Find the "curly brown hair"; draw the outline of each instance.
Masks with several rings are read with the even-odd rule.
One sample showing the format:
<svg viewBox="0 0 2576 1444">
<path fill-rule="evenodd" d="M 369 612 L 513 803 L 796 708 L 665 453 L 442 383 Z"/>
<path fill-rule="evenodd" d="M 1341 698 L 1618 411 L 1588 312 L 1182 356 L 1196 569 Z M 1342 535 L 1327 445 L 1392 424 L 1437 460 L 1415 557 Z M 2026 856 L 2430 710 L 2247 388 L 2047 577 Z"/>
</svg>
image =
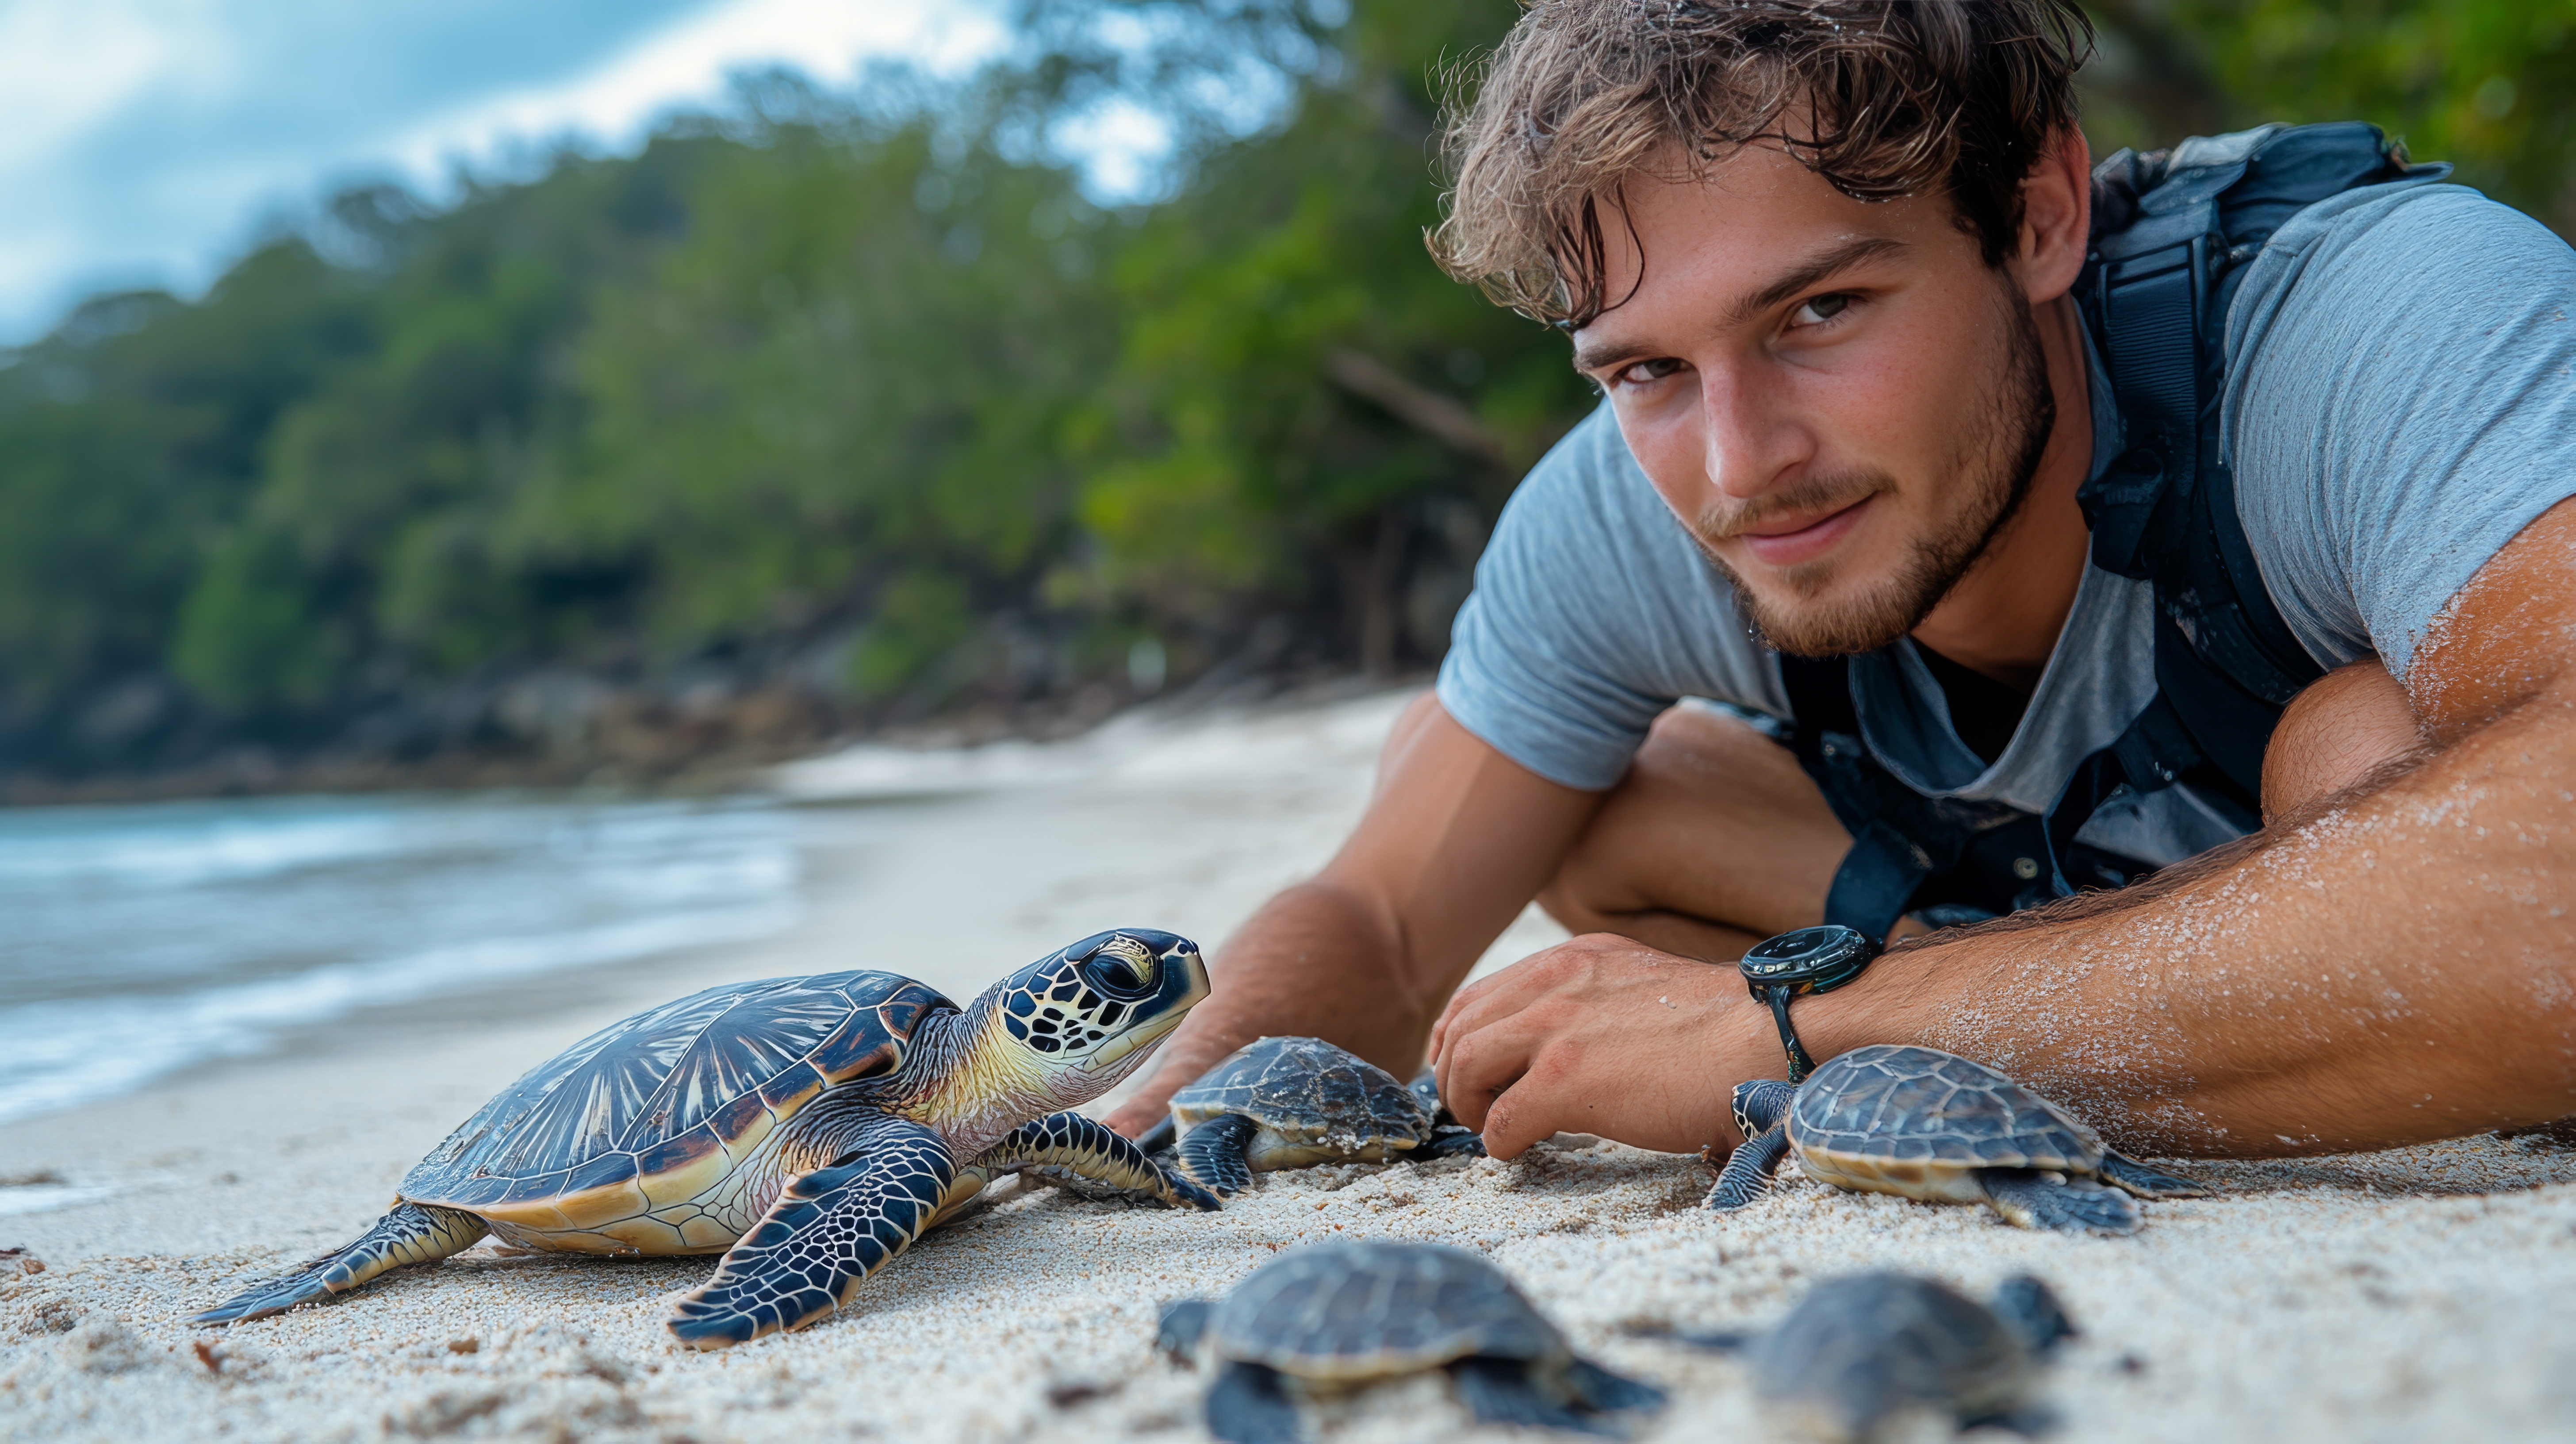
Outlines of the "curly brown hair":
<svg viewBox="0 0 2576 1444">
<path fill-rule="evenodd" d="M 1525 0 L 1529 8 L 1495 53 L 1454 75 L 1443 146 L 1449 183 L 1443 220 L 1426 238 L 1443 269 L 1525 315 L 1573 330 L 1607 309 L 1602 199 L 1677 155 L 1686 176 L 1754 142 L 1773 142 L 1844 193 L 1866 202 L 1945 193 L 1991 267 L 2011 251 L 2022 218 L 2021 182 L 2078 115 L 2072 75 L 2093 50 L 2090 22 L 2072 0 Z"/>
</svg>

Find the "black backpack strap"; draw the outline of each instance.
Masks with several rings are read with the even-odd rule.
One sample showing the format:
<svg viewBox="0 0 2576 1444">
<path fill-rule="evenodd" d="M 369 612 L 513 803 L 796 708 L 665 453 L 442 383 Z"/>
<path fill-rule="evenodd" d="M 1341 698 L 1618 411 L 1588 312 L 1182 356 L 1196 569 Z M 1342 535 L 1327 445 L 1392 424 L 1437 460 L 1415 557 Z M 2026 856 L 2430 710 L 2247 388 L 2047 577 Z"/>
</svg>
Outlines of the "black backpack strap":
<svg viewBox="0 0 2576 1444">
<path fill-rule="evenodd" d="M 1823 919 L 1883 939 L 1908 912 L 1919 912 L 1936 925 L 1978 920 L 2036 905 L 2055 895 L 2062 877 L 2069 886 L 2119 886 L 2148 870 L 2144 865 L 2085 847 L 2053 852 L 2041 818 L 1998 803 L 1932 798 L 1916 793 L 1868 754 L 1851 697 L 1847 659 L 1778 658 L 1795 723 L 1789 745 L 1853 840 L 1829 885 Z"/>
<path fill-rule="evenodd" d="M 1884 939 L 1936 861 L 1916 839 L 1905 836 L 1887 817 L 1880 770 L 1868 757 L 1850 692 L 1847 657 L 1811 658 L 1781 654 L 1778 659 L 1794 722 L 1790 746 L 1855 844 L 1838 866 L 1828 891 L 1824 921 L 1852 927 L 1874 939 Z"/>
<path fill-rule="evenodd" d="M 2283 706 L 2324 670 L 2301 646 L 2269 595 L 2242 523 L 2222 431 L 2224 319 L 2246 262 L 2296 210 L 2350 188 L 2408 177 L 2436 178 L 2448 168 L 2408 167 L 2403 151 L 2370 125 L 2350 122 L 2296 127 L 2273 126 L 2142 158 L 2122 151 L 2095 172 L 2096 234 L 2077 294 L 2127 429 L 2128 450 L 2078 492 L 2092 530 L 2093 564 L 2155 585 L 2159 621 L 2155 663 L 2165 722 L 2178 723 L 2190 747 L 2167 758 L 2175 775 L 2197 770 L 2227 806 L 2257 818 L 2262 758 Z M 2072 792 L 2054 811 L 2080 820 L 2091 811 Z M 2177 735 L 2161 724 L 2148 730 L 2169 743 Z"/>
</svg>

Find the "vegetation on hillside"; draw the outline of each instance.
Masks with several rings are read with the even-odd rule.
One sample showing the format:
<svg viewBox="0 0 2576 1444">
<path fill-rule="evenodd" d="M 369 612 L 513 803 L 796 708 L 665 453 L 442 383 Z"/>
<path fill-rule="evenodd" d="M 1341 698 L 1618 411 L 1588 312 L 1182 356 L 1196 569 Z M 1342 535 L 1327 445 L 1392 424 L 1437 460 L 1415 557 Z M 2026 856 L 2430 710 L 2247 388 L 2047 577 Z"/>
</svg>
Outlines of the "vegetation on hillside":
<svg viewBox="0 0 2576 1444">
<path fill-rule="evenodd" d="M 887 71 L 840 95 L 776 75 L 747 82 L 732 110 L 670 125 L 636 156 L 562 155 L 534 179 L 478 183 L 440 208 L 381 186 L 339 195 L 319 226 L 256 248 L 195 302 L 147 292 L 96 299 L 39 342 L 0 356 L 0 777 L 227 766 L 268 754 L 400 761 L 483 749 L 660 767 L 721 747 L 779 745 L 852 724 L 972 711 L 1087 717 L 1162 686 L 1328 668 L 1392 670 L 1436 660 L 1483 534 L 1519 472 L 1591 404 L 1554 337 L 1441 278 L 1418 241 L 1437 207 L 1427 159 L 1439 91 L 1517 12 L 1509 0 L 1025 0 L 1022 51 L 959 88 Z M 2270 119 L 2369 118 L 2562 229 L 2569 220 L 2576 4 L 2100 0 L 2104 53 L 2089 96 L 2097 151 Z M 1112 208 L 1090 199 L 1049 138 L 1112 103 L 1156 113 L 1176 136 L 1166 196 Z"/>
</svg>

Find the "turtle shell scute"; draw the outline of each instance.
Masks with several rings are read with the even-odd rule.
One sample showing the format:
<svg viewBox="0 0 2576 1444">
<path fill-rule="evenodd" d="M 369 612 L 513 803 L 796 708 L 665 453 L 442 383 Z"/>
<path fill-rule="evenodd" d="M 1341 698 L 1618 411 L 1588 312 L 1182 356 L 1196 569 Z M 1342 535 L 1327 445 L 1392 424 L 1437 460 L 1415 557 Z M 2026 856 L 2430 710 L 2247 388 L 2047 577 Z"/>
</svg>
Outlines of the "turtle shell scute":
<svg viewBox="0 0 2576 1444">
<path fill-rule="evenodd" d="M 1989 1067 L 1930 1049 L 1899 1045 L 1876 1045 L 1840 1055 L 1820 1066 L 1795 1095 L 1788 1122 L 1791 1140 L 1801 1153 L 1826 1155 L 1861 1167 L 1875 1161 L 1923 1164 L 1937 1170 L 1993 1167 L 2036 1168 L 2088 1174 L 2098 1169 L 2104 1146 L 2093 1131 L 2045 1099 Z"/>
<path fill-rule="evenodd" d="M 1172 1097 L 1172 1106 L 1185 1120 L 1198 1121 L 1228 1113 L 1244 1115 L 1273 1132 L 1292 1137 L 1346 1136 L 1355 1148 L 1382 1141 L 1418 1142 L 1430 1135 L 1433 1116 L 1407 1084 L 1335 1046 L 1311 1038 L 1271 1036 L 1248 1045 Z"/>
<path fill-rule="evenodd" d="M 400 1190 L 408 1201 L 470 1207 L 531 1202 L 684 1168 L 789 1115 L 830 1085 L 880 1075 L 899 1067 L 913 1032 L 929 1010 L 955 1006 L 928 986 L 893 973 L 852 971 L 722 985 L 661 1005 L 603 1029 L 540 1065 L 488 1102 L 407 1175 Z"/>
<path fill-rule="evenodd" d="M 1567 1357 L 1566 1341 L 1497 1268 L 1474 1254 L 1442 1245 L 1376 1241 L 1313 1245 L 1284 1256 L 1246 1278 L 1210 1317 L 1210 1338 L 1219 1355 L 1308 1379 L 1352 1381 L 1423 1371 L 1470 1355 L 1541 1362 Z"/>
</svg>

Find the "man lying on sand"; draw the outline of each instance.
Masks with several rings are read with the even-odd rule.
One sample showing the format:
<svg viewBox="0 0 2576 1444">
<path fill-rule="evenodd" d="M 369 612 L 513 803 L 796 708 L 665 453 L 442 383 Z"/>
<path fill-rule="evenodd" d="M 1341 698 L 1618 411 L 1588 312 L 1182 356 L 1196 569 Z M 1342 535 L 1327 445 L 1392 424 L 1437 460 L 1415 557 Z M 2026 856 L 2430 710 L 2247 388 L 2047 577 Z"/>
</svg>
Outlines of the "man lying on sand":
<svg viewBox="0 0 2576 1444">
<path fill-rule="evenodd" d="M 1324 873 L 1271 899 L 1217 958 L 1215 995 L 1174 1035 L 1155 1085 L 1112 1120 L 1137 1132 L 1175 1087 L 1258 1034 L 1317 1033 L 1402 1073 L 1431 1050 L 1447 1104 L 1505 1158 L 1562 1129 L 1673 1151 L 1735 1142 L 1725 1102 L 1739 1080 L 1785 1076 L 1783 1033 L 1731 964 L 1765 935 L 1830 920 L 1900 941 L 1848 985 L 1796 999 L 1789 1022 L 1817 1060 L 1869 1043 L 1925 1043 L 2000 1066 L 2133 1145 L 2197 1155 L 2360 1150 L 2576 1114 L 2576 257 L 2538 223 L 2380 151 L 2366 126 L 2248 134 L 2110 166 L 2096 189 L 2070 90 L 2083 22 L 2062 0 L 1887 5 L 1874 0 L 1551 0 L 1524 17 L 1452 131 L 1456 192 L 1433 245 L 1452 272 L 1570 333 L 1576 367 L 1608 396 L 1525 480 L 1494 534 L 1437 685 L 1393 730 L 1371 807 Z M 1476 958 L 1533 896 L 1579 936 L 1451 996 Z"/>
</svg>

